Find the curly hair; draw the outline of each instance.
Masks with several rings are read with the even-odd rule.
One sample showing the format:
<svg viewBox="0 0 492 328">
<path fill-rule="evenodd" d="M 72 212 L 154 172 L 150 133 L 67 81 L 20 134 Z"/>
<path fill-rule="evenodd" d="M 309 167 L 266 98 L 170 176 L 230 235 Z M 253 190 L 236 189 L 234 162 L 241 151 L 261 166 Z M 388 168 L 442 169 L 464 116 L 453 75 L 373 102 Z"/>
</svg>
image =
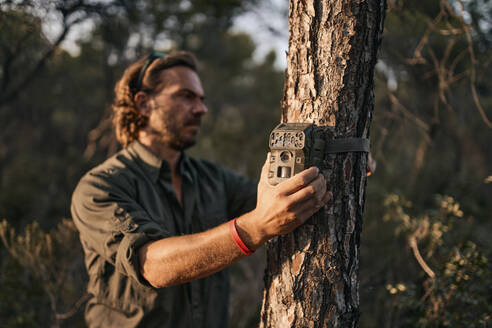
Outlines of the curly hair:
<svg viewBox="0 0 492 328">
<path fill-rule="evenodd" d="M 163 81 L 160 73 L 164 70 L 176 66 L 185 66 L 197 72 L 197 62 L 195 56 L 188 52 L 180 51 L 155 60 L 148 66 L 142 79 L 140 89 L 136 87 L 139 74 L 149 57 L 147 56 L 140 59 L 131 65 L 124 71 L 123 75 L 116 84 L 114 89 L 115 95 L 114 101 L 112 105 L 113 115 L 113 123 L 117 139 L 125 149 L 132 141 L 137 140 L 139 131 L 147 125 L 147 117 L 141 114 L 136 105 L 134 99 L 135 94 L 140 91 L 150 94 L 155 94 L 161 91 L 165 86 L 165 81 Z"/>
</svg>

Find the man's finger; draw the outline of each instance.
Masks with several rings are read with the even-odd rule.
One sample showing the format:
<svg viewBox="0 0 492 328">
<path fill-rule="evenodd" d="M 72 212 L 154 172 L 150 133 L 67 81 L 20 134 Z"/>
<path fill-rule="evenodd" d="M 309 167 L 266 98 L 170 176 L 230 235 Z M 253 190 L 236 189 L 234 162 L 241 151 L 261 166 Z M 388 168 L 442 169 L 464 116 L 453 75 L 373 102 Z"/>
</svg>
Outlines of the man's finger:
<svg viewBox="0 0 492 328">
<path fill-rule="evenodd" d="M 326 183 L 323 176 L 320 174 L 317 178 L 313 180 L 310 184 L 303 188 L 288 196 L 290 201 L 294 203 L 302 202 L 311 198 L 315 197 L 318 202 L 321 202 L 326 190 Z"/>
<path fill-rule="evenodd" d="M 332 199 L 332 193 L 333 192 L 329 191 L 325 193 L 325 194 L 322 201 L 320 202 L 316 201 L 313 199 L 309 200 L 311 201 L 306 202 L 298 208 L 299 218 L 300 221 L 304 222 L 311 217 L 322 208 L 328 204 Z"/>
<path fill-rule="evenodd" d="M 333 195 L 331 191 L 327 191 L 324 195 L 322 200 L 319 201 L 313 198 L 303 203 L 299 204 L 298 208 L 295 209 L 296 213 L 298 213 L 299 218 L 303 222 L 313 215 L 323 207 L 330 203 L 332 199 Z"/>
<path fill-rule="evenodd" d="M 316 189 L 316 196 L 318 201 L 321 202 L 326 192 L 327 186 L 326 187 L 326 182 L 324 177 L 321 173 L 316 180 L 315 178 L 314 185 Z"/>
<path fill-rule="evenodd" d="M 296 210 L 298 219 L 301 223 L 303 223 L 308 219 L 311 217 L 322 207 L 320 202 L 319 202 L 314 198 L 311 199 L 301 204 Z"/>
<path fill-rule="evenodd" d="M 331 191 L 327 191 L 325 194 L 325 195 L 322 202 L 324 206 L 331 202 L 333 198 L 333 193 Z"/>
<path fill-rule="evenodd" d="M 294 193 L 310 184 L 319 174 L 319 169 L 316 167 L 311 167 L 282 182 L 278 186 L 279 192 L 285 195 L 289 195 Z"/>
</svg>

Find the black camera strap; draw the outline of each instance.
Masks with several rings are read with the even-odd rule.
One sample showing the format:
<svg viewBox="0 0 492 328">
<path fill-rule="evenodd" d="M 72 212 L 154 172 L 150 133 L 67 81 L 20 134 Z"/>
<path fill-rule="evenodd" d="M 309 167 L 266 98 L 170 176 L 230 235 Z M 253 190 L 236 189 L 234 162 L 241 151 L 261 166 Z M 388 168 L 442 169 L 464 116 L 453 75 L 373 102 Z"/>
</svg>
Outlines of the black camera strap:
<svg viewBox="0 0 492 328">
<path fill-rule="evenodd" d="M 363 152 L 370 152 L 370 142 L 368 138 L 344 138 L 327 140 L 323 138 L 323 133 L 319 130 L 313 130 L 313 145 L 311 149 L 309 162 L 313 165 L 317 166 L 321 165 L 324 154 L 329 153 Z"/>
<path fill-rule="evenodd" d="M 344 139 L 339 139 L 325 140 L 325 153 L 334 153 L 355 152 L 370 152 L 370 142 L 368 138 L 342 138 Z"/>
</svg>

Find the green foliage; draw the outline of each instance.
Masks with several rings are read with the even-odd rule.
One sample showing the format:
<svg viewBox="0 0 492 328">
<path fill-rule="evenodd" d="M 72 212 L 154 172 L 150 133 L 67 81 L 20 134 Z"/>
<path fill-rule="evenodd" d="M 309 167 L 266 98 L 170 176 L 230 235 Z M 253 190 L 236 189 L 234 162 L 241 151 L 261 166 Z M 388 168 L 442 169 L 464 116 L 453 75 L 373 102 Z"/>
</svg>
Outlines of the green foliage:
<svg viewBox="0 0 492 328">
<path fill-rule="evenodd" d="M 50 311 L 46 311 L 49 307 L 49 301 L 45 294 L 41 285 L 17 262 L 11 258 L 3 256 L 2 265 L 2 274 L 0 278 L 0 318 L 2 318 L 2 327 L 12 328 L 17 327 L 39 327 L 39 322 L 50 322 Z"/>
<path fill-rule="evenodd" d="M 411 215 L 412 204 L 396 194 L 392 194 L 386 198 L 385 204 L 386 210 L 383 220 L 396 222 L 394 233 L 404 237 L 415 259 L 427 276 L 414 276 L 412 280 L 386 284 L 387 292 L 393 297 L 401 317 L 401 326 L 416 327 L 484 327 L 492 322 L 492 266 L 488 259 L 492 254 L 484 248 L 469 240 L 463 232 L 465 226 L 471 223 L 472 218 L 465 216 L 458 203 L 451 197 L 437 196 L 436 207 L 417 215 Z"/>
<path fill-rule="evenodd" d="M 47 233 L 42 230 L 36 221 L 28 225 L 22 235 L 16 233 L 14 228 L 10 226 L 6 220 L 0 221 L 0 238 L 6 250 L 14 261 L 7 261 L 5 274 L 0 281 L 1 289 L 8 294 L 14 288 L 18 291 L 7 296 L 11 303 L 6 309 L 4 302 L 0 307 L 0 313 L 6 314 L 7 309 L 16 310 L 6 319 L 13 326 L 19 325 L 37 327 L 39 322 L 51 322 L 50 326 L 60 326 L 60 321 L 73 318 L 86 297 L 82 288 L 86 280 L 84 273 L 81 246 L 78 240 L 76 228 L 71 220 L 65 219 L 60 222 L 56 228 Z M 11 274 L 23 269 L 24 273 L 19 275 Z M 25 292 L 18 293 L 19 287 L 25 287 Z"/>
<path fill-rule="evenodd" d="M 49 44 L 40 31 L 41 19 L 21 10 L 14 10 L 4 11 L 0 10 L 0 29 L 2 32 L 0 36 L 0 61 L 3 65 L 0 76 L 2 94 L 0 98 L 4 98 L 5 94 L 10 91 L 10 86 L 15 85 L 20 83 L 18 72 L 25 72 L 32 68 L 32 64 L 41 59 L 42 54 L 49 46 Z M 25 52 L 20 56 L 21 51 Z M 13 25 L 17 28 L 12 29 Z"/>
</svg>

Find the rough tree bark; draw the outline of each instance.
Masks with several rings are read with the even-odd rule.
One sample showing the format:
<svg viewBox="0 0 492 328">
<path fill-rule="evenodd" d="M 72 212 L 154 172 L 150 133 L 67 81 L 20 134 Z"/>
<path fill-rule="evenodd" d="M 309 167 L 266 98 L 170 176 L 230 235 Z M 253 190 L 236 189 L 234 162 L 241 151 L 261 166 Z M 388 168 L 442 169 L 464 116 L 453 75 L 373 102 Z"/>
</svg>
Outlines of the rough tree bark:
<svg viewBox="0 0 492 328">
<path fill-rule="evenodd" d="M 266 328 L 309 327 L 357 327 L 359 315 L 358 273 L 360 236 L 365 195 L 367 153 L 354 152 L 350 153 L 325 154 L 321 169 L 327 180 L 328 189 L 333 192 L 333 201 L 293 233 L 273 239 L 267 246 L 267 266 L 260 327 Z M 354 137 L 368 138 L 372 112 L 374 105 L 373 92 L 374 68 L 382 34 L 386 0 L 291 0 L 289 12 L 290 36 L 283 104 L 282 122 L 311 122 L 323 127 L 326 139 L 333 139 Z"/>
</svg>

